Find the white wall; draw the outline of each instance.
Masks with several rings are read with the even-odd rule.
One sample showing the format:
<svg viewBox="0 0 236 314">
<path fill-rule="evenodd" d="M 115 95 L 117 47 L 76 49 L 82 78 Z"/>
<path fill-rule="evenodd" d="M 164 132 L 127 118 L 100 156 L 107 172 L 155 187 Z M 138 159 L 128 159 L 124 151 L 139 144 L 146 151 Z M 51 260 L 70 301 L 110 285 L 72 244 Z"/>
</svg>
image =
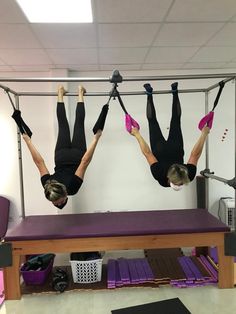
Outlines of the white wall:
<svg viewBox="0 0 236 314">
<path fill-rule="evenodd" d="M 88 168 L 82 188 L 76 196 L 72 197 L 67 207 L 60 211 L 50 204 L 44 197 L 37 170 L 23 142 L 23 155 L 25 206 L 27 215 L 88 212 L 99 211 L 145 210 L 152 209 L 196 208 L 196 185 L 195 181 L 181 191 L 177 192 L 161 187 L 152 177 L 147 163 L 140 150 L 135 138 L 128 134 L 124 127 L 124 115 L 117 101 L 111 100 L 110 107 L 105 128 L 92 161 Z M 223 92 L 218 106 L 215 111 L 215 119 L 209 142 L 210 155 L 210 168 L 215 174 L 229 179 L 234 177 L 234 143 L 235 139 L 234 132 L 234 84 L 228 83 Z M 11 215 L 14 219 L 21 208 L 20 199 L 20 188 L 18 170 L 17 141 L 15 124 L 11 117 L 12 109 L 6 94 L 0 89 L 1 108 L 0 121 L 0 145 L 1 149 L 0 158 L 1 175 L 0 180 L 0 194 L 9 198 L 12 202 Z M 53 156 L 57 130 L 57 126 L 55 110 L 56 106 L 56 97 L 27 97 L 20 97 L 21 109 L 24 119 L 30 126 L 33 132 L 32 140 L 43 156 L 50 171 L 54 171 Z M 189 158 L 190 152 L 200 133 L 197 127 L 198 122 L 204 114 L 205 99 L 203 92 L 193 94 L 179 94 L 182 106 L 182 127 L 185 144 L 185 162 Z M 145 116 L 146 104 L 146 95 L 141 96 L 125 96 L 123 100 L 130 114 L 140 123 L 142 135 L 149 143 L 147 121 Z M 107 102 L 107 97 L 91 97 L 85 97 L 86 105 L 86 134 L 88 146 L 93 136 L 92 129 L 103 105 Z M 158 119 L 163 130 L 164 135 L 167 136 L 171 113 L 172 95 L 154 95 Z M 234 196 L 234 190 L 216 181 L 210 180 L 210 210 L 215 211 L 220 196 Z M 57 83 L 2 83 L 17 91 L 56 91 Z M 187 80 L 179 81 L 179 89 L 194 88 L 205 88 L 220 80 Z M 84 85 L 88 92 L 96 92 L 110 91 L 111 83 L 86 83 Z M 16 77 L 25 77 L 66 76 L 68 72 L 63 70 L 50 73 L 15 73 Z M 122 76 L 192 74 L 190 72 L 121 72 Z M 124 82 L 119 85 L 119 91 L 142 91 L 144 82 Z M 76 98 L 65 99 L 71 125 L 73 126 Z M 110 77 L 112 72 L 89 73 L 70 73 L 76 77 Z M 170 89 L 170 84 L 174 81 L 150 82 L 155 90 Z M 210 93 L 209 104 L 211 110 L 218 88 Z M 198 172 L 205 168 L 204 153 L 199 163 Z M 70 83 L 68 88 L 71 92 L 76 90 L 78 83 Z M 229 129 L 225 142 L 220 141 L 225 128 Z M 14 74 L 7 73 L 0 76 L 4 77 Z"/>
</svg>

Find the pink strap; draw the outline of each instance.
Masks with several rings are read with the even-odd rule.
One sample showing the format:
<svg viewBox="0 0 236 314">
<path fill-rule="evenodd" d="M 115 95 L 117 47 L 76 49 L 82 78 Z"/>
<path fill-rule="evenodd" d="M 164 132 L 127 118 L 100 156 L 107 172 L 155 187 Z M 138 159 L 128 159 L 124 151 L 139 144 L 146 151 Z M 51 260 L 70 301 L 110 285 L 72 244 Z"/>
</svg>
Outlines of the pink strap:
<svg viewBox="0 0 236 314">
<path fill-rule="evenodd" d="M 214 113 L 215 112 L 211 111 L 201 119 L 198 125 L 198 127 L 201 131 L 205 126 L 207 126 L 211 129 L 213 122 L 214 117 Z"/>
<path fill-rule="evenodd" d="M 139 131 L 140 127 L 137 121 L 134 120 L 129 114 L 125 114 L 125 123 L 126 129 L 130 134 L 132 130 L 132 127 L 134 127 L 138 129 Z"/>
</svg>

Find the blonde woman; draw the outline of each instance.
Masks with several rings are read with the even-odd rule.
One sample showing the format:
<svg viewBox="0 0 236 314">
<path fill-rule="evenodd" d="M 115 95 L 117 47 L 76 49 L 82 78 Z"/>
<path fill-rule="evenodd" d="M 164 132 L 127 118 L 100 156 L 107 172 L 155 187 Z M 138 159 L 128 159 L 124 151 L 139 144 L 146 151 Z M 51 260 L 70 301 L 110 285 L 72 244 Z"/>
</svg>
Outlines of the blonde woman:
<svg viewBox="0 0 236 314">
<path fill-rule="evenodd" d="M 153 101 L 152 88 L 149 83 L 144 85 L 147 93 L 147 104 L 146 113 L 149 125 L 149 131 L 151 150 L 136 127 L 132 129 L 131 133 L 137 140 L 140 146 L 142 152 L 148 161 L 152 175 L 159 183 L 162 187 L 171 187 L 175 190 L 178 191 L 185 185 L 194 179 L 196 172 L 196 167 L 202 152 L 204 144 L 210 129 L 207 126 L 202 129 L 201 134 L 197 142 L 194 146 L 186 165 L 184 162 L 184 146 L 181 128 L 181 108 L 178 93 L 178 83 L 171 84 L 173 97 L 172 110 L 172 116 L 170 124 L 169 136 L 166 141 L 163 135 L 156 117 L 156 113 Z"/>
<path fill-rule="evenodd" d="M 58 91 L 57 111 L 58 129 L 58 136 L 55 151 L 55 163 L 54 174 L 50 174 L 41 155 L 34 146 L 29 136 L 23 133 L 23 139 L 24 139 L 41 176 L 41 182 L 44 188 L 45 197 L 55 206 L 61 209 L 66 205 L 68 199 L 68 195 L 73 195 L 77 193 L 83 182 L 85 172 L 93 156 L 96 147 L 102 132 L 101 130 L 97 130 L 92 142 L 87 150 L 86 145 L 86 141 L 84 127 L 85 114 L 84 97 L 85 89 L 81 86 L 78 87 L 78 100 L 76 110 L 76 115 L 72 140 L 71 141 L 69 125 L 66 117 L 66 113 L 63 98 L 65 91 L 64 86 L 59 86 Z"/>
</svg>

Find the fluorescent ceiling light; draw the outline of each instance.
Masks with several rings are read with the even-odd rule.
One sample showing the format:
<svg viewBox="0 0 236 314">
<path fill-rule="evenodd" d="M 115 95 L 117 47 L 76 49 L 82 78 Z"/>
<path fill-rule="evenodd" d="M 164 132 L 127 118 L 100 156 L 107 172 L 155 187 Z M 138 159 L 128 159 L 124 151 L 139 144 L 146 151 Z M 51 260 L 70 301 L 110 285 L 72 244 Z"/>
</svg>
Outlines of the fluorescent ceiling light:
<svg viewBox="0 0 236 314">
<path fill-rule="evenodd" d="M 91 0 L 68 0 L 64 1 L 56 0 L 15 0 L 19 5 L 28 19 L 32 23 L 92 23 L 93 19 L 92 14 L 91 4 Z"/>
</svg>

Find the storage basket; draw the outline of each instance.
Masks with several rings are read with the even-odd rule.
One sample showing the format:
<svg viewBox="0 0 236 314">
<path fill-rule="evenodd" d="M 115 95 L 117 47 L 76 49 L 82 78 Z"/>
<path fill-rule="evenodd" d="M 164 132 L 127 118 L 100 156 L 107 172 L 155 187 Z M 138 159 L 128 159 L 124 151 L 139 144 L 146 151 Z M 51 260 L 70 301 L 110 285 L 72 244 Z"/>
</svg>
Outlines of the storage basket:
<svg viewBox="0 0 236 314">
<path fill-rule="evenodd" d="M 35 271 L 31 270 L 25 270 L 25 266 L 23 265 L 20 270 L 21 270 L 21 274 L 23 278 L 26 285 L 43 285 L 45 282 L 48 276 L 51 272 L 53 267 L 54 259 L 51 259 L 51 260 L 48 265 L 44 270 Z"/>
<path fill-rule="evenodd" d="M 80 261 L 72 260 L 70 261 L 72 270 L 72 274 L 74 283 L 93 283 L 101 281 L 102 271 L 102 259 L 93 259 L 95 260 Z"/>
</svg>

